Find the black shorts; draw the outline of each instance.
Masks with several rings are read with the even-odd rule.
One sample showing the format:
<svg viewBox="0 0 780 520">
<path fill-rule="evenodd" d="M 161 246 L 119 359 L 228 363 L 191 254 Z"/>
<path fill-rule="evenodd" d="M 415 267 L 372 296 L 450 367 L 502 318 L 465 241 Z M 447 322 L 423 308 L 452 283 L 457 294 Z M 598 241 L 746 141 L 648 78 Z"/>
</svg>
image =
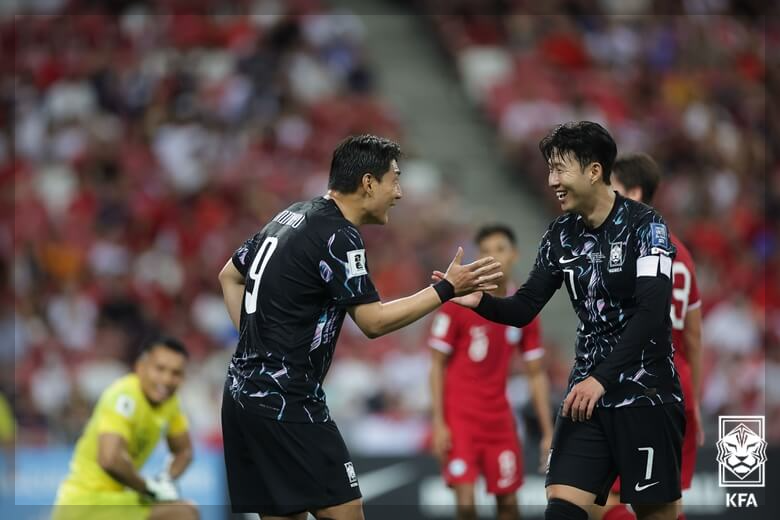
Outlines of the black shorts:
<svg viewBox="0 0 780 520">
<path fill-rule="evenodd" d="M 224 441 L 224 453 L 231 506 L 234 513 L 255 513 L 277 516 L 283 516 L 337 505 L 361 498 L 357 477 L 345 444 L 335 423 L 289 423 L 266 418 L 246 410 L 235 402 L 229 392 L 224 391 L 222 407 L 222 426 Z"/>
<path fill-rule="evenodd" d="M 681 497 L 681 452 L 685 426 L 684 406 L 680 403 L 653 406 L 612 408 L 596 408 L 590 420 L 575 423 L 568 417 L 557 416 L 545 486 L 561 483 L 596 494 L 596 504 L 603 505 L 618 474 L 621 479 L 621 502 L 637 504 L 660 504 L 673 502 Z"/>
</svg>

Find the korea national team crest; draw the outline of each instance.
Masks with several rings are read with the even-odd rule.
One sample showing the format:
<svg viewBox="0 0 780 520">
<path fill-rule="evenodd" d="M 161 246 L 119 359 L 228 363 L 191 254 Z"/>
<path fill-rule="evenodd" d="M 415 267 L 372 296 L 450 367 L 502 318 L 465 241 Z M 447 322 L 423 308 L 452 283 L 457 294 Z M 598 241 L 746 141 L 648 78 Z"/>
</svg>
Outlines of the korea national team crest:
<svg viewBox="0 0 780 520">
<path fill-rule="evenodd" d="M 625 259 L 624 250 L 624 242 L 612 242 L 610 245 L 609 262 L 609 266 L 608 268 L 609 272 L 616 272 L 621 270 Z"/>
<path fill-rule="evenodd" d="M 720 416 L 719 421 L 719 439 L 717 443 L 719 470 L 719 487 L 765 487 L 765 470 L 764 466 L 767 460 L 766 451 L 767 443 L 764 438 L 764 416 Z"/>
</svg>

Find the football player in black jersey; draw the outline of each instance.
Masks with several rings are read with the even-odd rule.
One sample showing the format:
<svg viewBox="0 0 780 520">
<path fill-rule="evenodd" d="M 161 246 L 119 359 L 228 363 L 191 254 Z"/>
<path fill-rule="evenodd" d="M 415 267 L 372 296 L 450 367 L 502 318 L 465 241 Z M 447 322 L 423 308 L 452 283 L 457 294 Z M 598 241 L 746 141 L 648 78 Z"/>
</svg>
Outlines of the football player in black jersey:
<svg viewBox="0 0 780 520">
<path fill-rule="evenodd" d="M 403 327 L 428 314 L 450 298 L 496 287 L 494 282 L 501 277 L 500 264 L 489 258 L 461 266 L 463 251 L 459 249 L 442 280 L 410 296 L 383 304 L 372 282 L 367 254 L 358 227 L 364 224 L 387 224 L 389 210 L 401 197 L 398 144 L 369 135 L 347 138 L 334 150 L 327 196 L 296 203 L 285 209 L 235 251 L 219 275 L 227 310 L 240 333 L 238 346 L 229 366 L 222 407 L 222 422 L 229 491 L 234 512 L 259 512 L 264 520 L 275 518 L 305 519 L 308 511 L 317 517 L 338 520 L 359 520 L 363 518 L 358 477 L 337 427 L 330 416 L 322 386 L 345 315 L 349 313 L 360 329 L 372 339 Z"/>
<path fill-rule="evenodd" d="M 556 421 L 546 480 L 548 504 L 544 517 L 549 520 L 586 520 L 593 503 L 603 504 L 616 475 L 621 477 L 621 501 L 631 503 L 640 520 L 675 520 L 680 492 L 680 455 L 685 423 L 680 384 L 673 360 L 670 314 L 672 261 L 676 252 L 662 217 L 651 207 L 616 194 L 609 186 L 610 171 L 618 150 L 610 135 L 600 124 L 584 121 L 556 126 L 539 144 L 549 168 L 548 183 L 565 213 L 553 221 L 542 238 L 535 264 L 525 284 L 511 297 L 499 298 L 479 292 L 453 300 L 474 309 L 485 318 L 520 328 L 530 322 L 564 283 L 579 321 L 574 360 L 567 393 Z M 434 273 L 434 279 L 441 279 L 442 273 Z"/>
</svg>

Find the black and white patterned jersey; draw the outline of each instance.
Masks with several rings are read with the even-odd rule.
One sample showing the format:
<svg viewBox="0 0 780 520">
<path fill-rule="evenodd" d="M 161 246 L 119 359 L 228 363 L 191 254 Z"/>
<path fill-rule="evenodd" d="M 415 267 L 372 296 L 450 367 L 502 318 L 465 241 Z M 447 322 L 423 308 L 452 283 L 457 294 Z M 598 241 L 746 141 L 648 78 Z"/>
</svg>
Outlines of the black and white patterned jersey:
<svg viewBox="0 0 780 520">
<path fill-rule="evenodd" d="M 358 229 L 345 218 L 333 200 L 320 197 L 309 201 L 296 203 L 280 213 L 233 254 L 232 262 L 246 280 L 240 320 L 240 338 L 228 370 L 227 384 L 233 398 L 242 406 L 261 415 L 289 422 L 324 422 L 330 419 L 322 384 L 330 366 L 338 337 L 348 307 L 378 301 L 379 296 L 371 280 L 363 241 Z"/>
<path fill-rule="evenodd" d="M 671 268 L 675 250 L 663 219 L 654 209 L 616 194 L 614 205 L 607 219 L 598 228 L 588 228 L 580 214 L 566 213 L 552 222 L 542 239 L 534 266 L 526 283 L 513 296 L 503 299 L 484 296 L 476 311 L 489 319 L 518 326 L 533 318 L 561 285 L 565 284 L 578 319 L 574 364 L 569 380 L 569 389 L 592 374 L 607 390 L 597 405 L 604 407 L 640 406 L 683 401 L 680 385 L 673 361 L 669 310 L 671 299 Z"/>
</svg>

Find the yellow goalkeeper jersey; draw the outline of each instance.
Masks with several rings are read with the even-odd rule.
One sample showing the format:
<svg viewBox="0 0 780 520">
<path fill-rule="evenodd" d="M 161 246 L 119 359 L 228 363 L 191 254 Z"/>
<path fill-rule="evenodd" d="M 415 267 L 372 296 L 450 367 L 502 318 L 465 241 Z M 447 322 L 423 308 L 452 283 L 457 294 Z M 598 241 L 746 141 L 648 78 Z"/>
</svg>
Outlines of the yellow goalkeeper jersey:
<svg viewBox="0 0 780 520">
<path fill-rule="evenodd" d="M 122 436 L 127 442 L 129 454 L 136 468 L 140 469 L 146 461 L 163 435 L 176 435 L 186 432 L 188 428 L 188 421 L 181 410 L 179 398 L 175 395 L 157 406 L 152 406 L 143 394 L 137 374 L 130 374 L 117 380 L 103 392 L 84 431 L 78 441 L 71 461 L 69 474 L 63 485 L 70 488 L 75 487 L 85 491 L 120 491 L 125 487 L 103 471 L 98 462 L 98 439 L 100 434 L 113 433 Z"/>
<path fill-rule="evenodd" d="M 13 443 L 15 436 L 15 428 L 16 430 L 15 422 L 11 408 L 7 400 L 3 394 L 0 394 L 0 443 Z"/>
</svg>

